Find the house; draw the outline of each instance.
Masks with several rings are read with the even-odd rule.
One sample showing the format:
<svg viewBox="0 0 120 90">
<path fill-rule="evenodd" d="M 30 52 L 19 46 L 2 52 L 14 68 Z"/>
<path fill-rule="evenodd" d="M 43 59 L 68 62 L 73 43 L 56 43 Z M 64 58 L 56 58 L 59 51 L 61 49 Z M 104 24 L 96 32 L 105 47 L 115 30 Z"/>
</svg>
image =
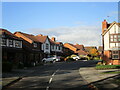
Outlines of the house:
<svg viewBox="0 0 120 90">
<path fill-rule="evenodd" d="M 102 35 L 103 49 L 103 60 L 107 62 L 105 63 L 112 65 L 110 64 L 115 65 L 120 65 L 120 23 L 118 23 L 114 21 L 113 23 L 108 23 L 105 19 L 102 23 Z"/>
<path fill-rule="evenodd" d="M 63 54 L 63 43 L 61 42 L 56 42 L 55 36 L 54 38 L 53 36 L 50 40 L 51 46 L 51 55 L 62 56 Z"/>
<path fill-rule="evenodd" d="M 14 35 L 22 39 L 23 39 L 23 48 L 24 52 L 22 53 L 24 53 L 23 58 L 23 62 L 24 60 L 25 65 L 33 64 L 34 65 L 41 63 L 42 56 L 42 52 L 41 48 L 42 42 L 41 44 L 37 38 L 35 38 L 37 37 L 31 34 L 28 34 L 20 32 L 15 32 Z"/>
<path fill-rule="evenodd" d="M 41 48 L 43 52 L 43 58 L 46 58 L 50 56 L 51 45 L 50 40 L 48 36 L 45 36 L 41 34 L 38 35 L 34 37 L 36 37 L 38 41 L 42 43 L 42 47 Z"/>
<path fill-rule="evenodd" d="M 2 61 L 5 62 L 10 62 L 14 64 L 16 64 L 20 62 L 23 62 L 23 51 L 22 47 L 23 49 L 22 44 L 22 39 L 21 39 L 17 37 L 13 34 L 7 30 L 5 29 L 0 29 L 0 33 L 2 37 L 1 40 L 2 54 Z"/>
<path fill-rule="evenodd" d="M 69 43 L 66 43 L 65 42 L 64 47 L 68 48 L 74 52 L 74 54 L 80 55 L 84 55 L 85 56 L 89 54 L 85 51 L 85 50 L 83 45 L 79 45 L 79 44 L 74 45 Z"/>
</svg>

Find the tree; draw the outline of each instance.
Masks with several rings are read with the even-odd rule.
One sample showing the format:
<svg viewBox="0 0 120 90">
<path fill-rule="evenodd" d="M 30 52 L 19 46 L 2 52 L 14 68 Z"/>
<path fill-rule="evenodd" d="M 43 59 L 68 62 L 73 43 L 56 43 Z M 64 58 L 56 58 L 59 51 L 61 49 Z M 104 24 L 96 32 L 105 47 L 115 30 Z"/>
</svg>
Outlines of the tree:
<svg viewBox="0 0 120 90">
<path fill-rule="evenodd" d="M 89 54 L 93 57 L 100 55 L 99 54 L 98 50 L 94 48 L 92 48 L 91 50 L 90 48 Z"/>
</svg>

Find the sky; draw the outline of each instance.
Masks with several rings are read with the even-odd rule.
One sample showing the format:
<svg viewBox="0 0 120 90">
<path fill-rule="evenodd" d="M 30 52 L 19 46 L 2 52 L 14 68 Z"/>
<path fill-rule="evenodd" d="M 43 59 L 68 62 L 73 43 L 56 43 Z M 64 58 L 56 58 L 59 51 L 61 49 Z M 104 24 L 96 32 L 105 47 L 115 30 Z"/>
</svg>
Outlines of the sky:
<svg viewBox="0 0 120 90">
<path fill-rule="evenodd" d="M 102 45 L 101 42 L 101 24 L 104 19 L 105 19 L 110 23 L 118 20 L 118 3 L 116 2 L 2 2 L 2 26 L 0 26 L 1 27 L 8 30 L 13 33 L 17 31 L 20 31 L 26 33 L 35 35 L 40 34 L 47 35 L 51 38 L 52 36 L 56 37 L 57 41 L 60 41 L 64 43 L 71 43 L 76 44 L 76 43 L 85 45 L 86 46 L 97 46 Z"/>
</svg>

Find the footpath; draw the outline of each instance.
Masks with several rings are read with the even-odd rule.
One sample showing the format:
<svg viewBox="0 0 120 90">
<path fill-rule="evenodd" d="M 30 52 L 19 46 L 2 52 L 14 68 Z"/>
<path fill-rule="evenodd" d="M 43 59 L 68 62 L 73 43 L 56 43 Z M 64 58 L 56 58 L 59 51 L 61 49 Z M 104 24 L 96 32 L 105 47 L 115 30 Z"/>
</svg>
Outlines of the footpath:
<svg viewBox="0 0 120 90">
<path fill-rule="evenodd" d="M 88 84 L 89 87 L 93 89 L 91 90 L 120 90 L 120 74 L 107 74 L 104 72 L 112 72 L 120 70 L 118 69 L 101 70 L 96 70 L 95 67 L 84 67 L 79 69 L 80 74 L 83 78 Z"/>
</svg>

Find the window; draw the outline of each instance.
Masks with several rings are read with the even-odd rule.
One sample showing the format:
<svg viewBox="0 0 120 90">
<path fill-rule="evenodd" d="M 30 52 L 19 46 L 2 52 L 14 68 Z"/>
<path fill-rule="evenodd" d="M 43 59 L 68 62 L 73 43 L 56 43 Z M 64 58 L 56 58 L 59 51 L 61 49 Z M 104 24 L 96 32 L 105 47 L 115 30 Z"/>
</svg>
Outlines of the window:
<svg viewBox="0 0 120 90">
<path fill-rule="evenodd" d="M 2 39 L 2 43 L 1 44 L 2 46 L 6 46 L 7 44 L 7 40 L 6 39 Z"/>
<path fill-rule="evenodd" d="M 54 45 L 52 45 L 52 49 L 54 49 Z"/>
<path fill-rule="evenodd" d="M 46 44 L 46 49 L 49 49 L 49 44 Z"/>
<path fill-rule="evenodd" d="M 120 35 L 118 35 L 118 41 L 120 41 Z"/>
<path fill-rule="evenodd" d="M 119 59 L 119 51 L 112 51 L 112 59 Z"/>
<path fill-rule="evenodd" d="M 13 40 L 9 40 L 9 46 L 12 47 L 13 47 Z"/>
<path fill-rule="evenodd" d="M 116 34 L 110 34 L 110 41 L 113 42 L 120 42 L 120 35 Z"/>
<path fill-rule="evenodd" d="M 61 47 L 59 45 L 59 50 L 61 50 Z"/>
<path fill-rule="evenodd" d="M 110 39 L 112 43 L 113 41 L 113 35 L 110 35 Z"/>
<path fill-rule="evenodd" d="M 114 26 L 114 33 L 116 33 L 116 26 Z"/>
<path fill-rule="evenodd" d="M 33 46 L 36 47 L 37 47 L 37 43 L 33 43 Z"/>
<path fill-rule="evenodd" d="M 15 47 L 20 48 L 21 46 L 21 41 L 15 41 Z"/>
</svg>

